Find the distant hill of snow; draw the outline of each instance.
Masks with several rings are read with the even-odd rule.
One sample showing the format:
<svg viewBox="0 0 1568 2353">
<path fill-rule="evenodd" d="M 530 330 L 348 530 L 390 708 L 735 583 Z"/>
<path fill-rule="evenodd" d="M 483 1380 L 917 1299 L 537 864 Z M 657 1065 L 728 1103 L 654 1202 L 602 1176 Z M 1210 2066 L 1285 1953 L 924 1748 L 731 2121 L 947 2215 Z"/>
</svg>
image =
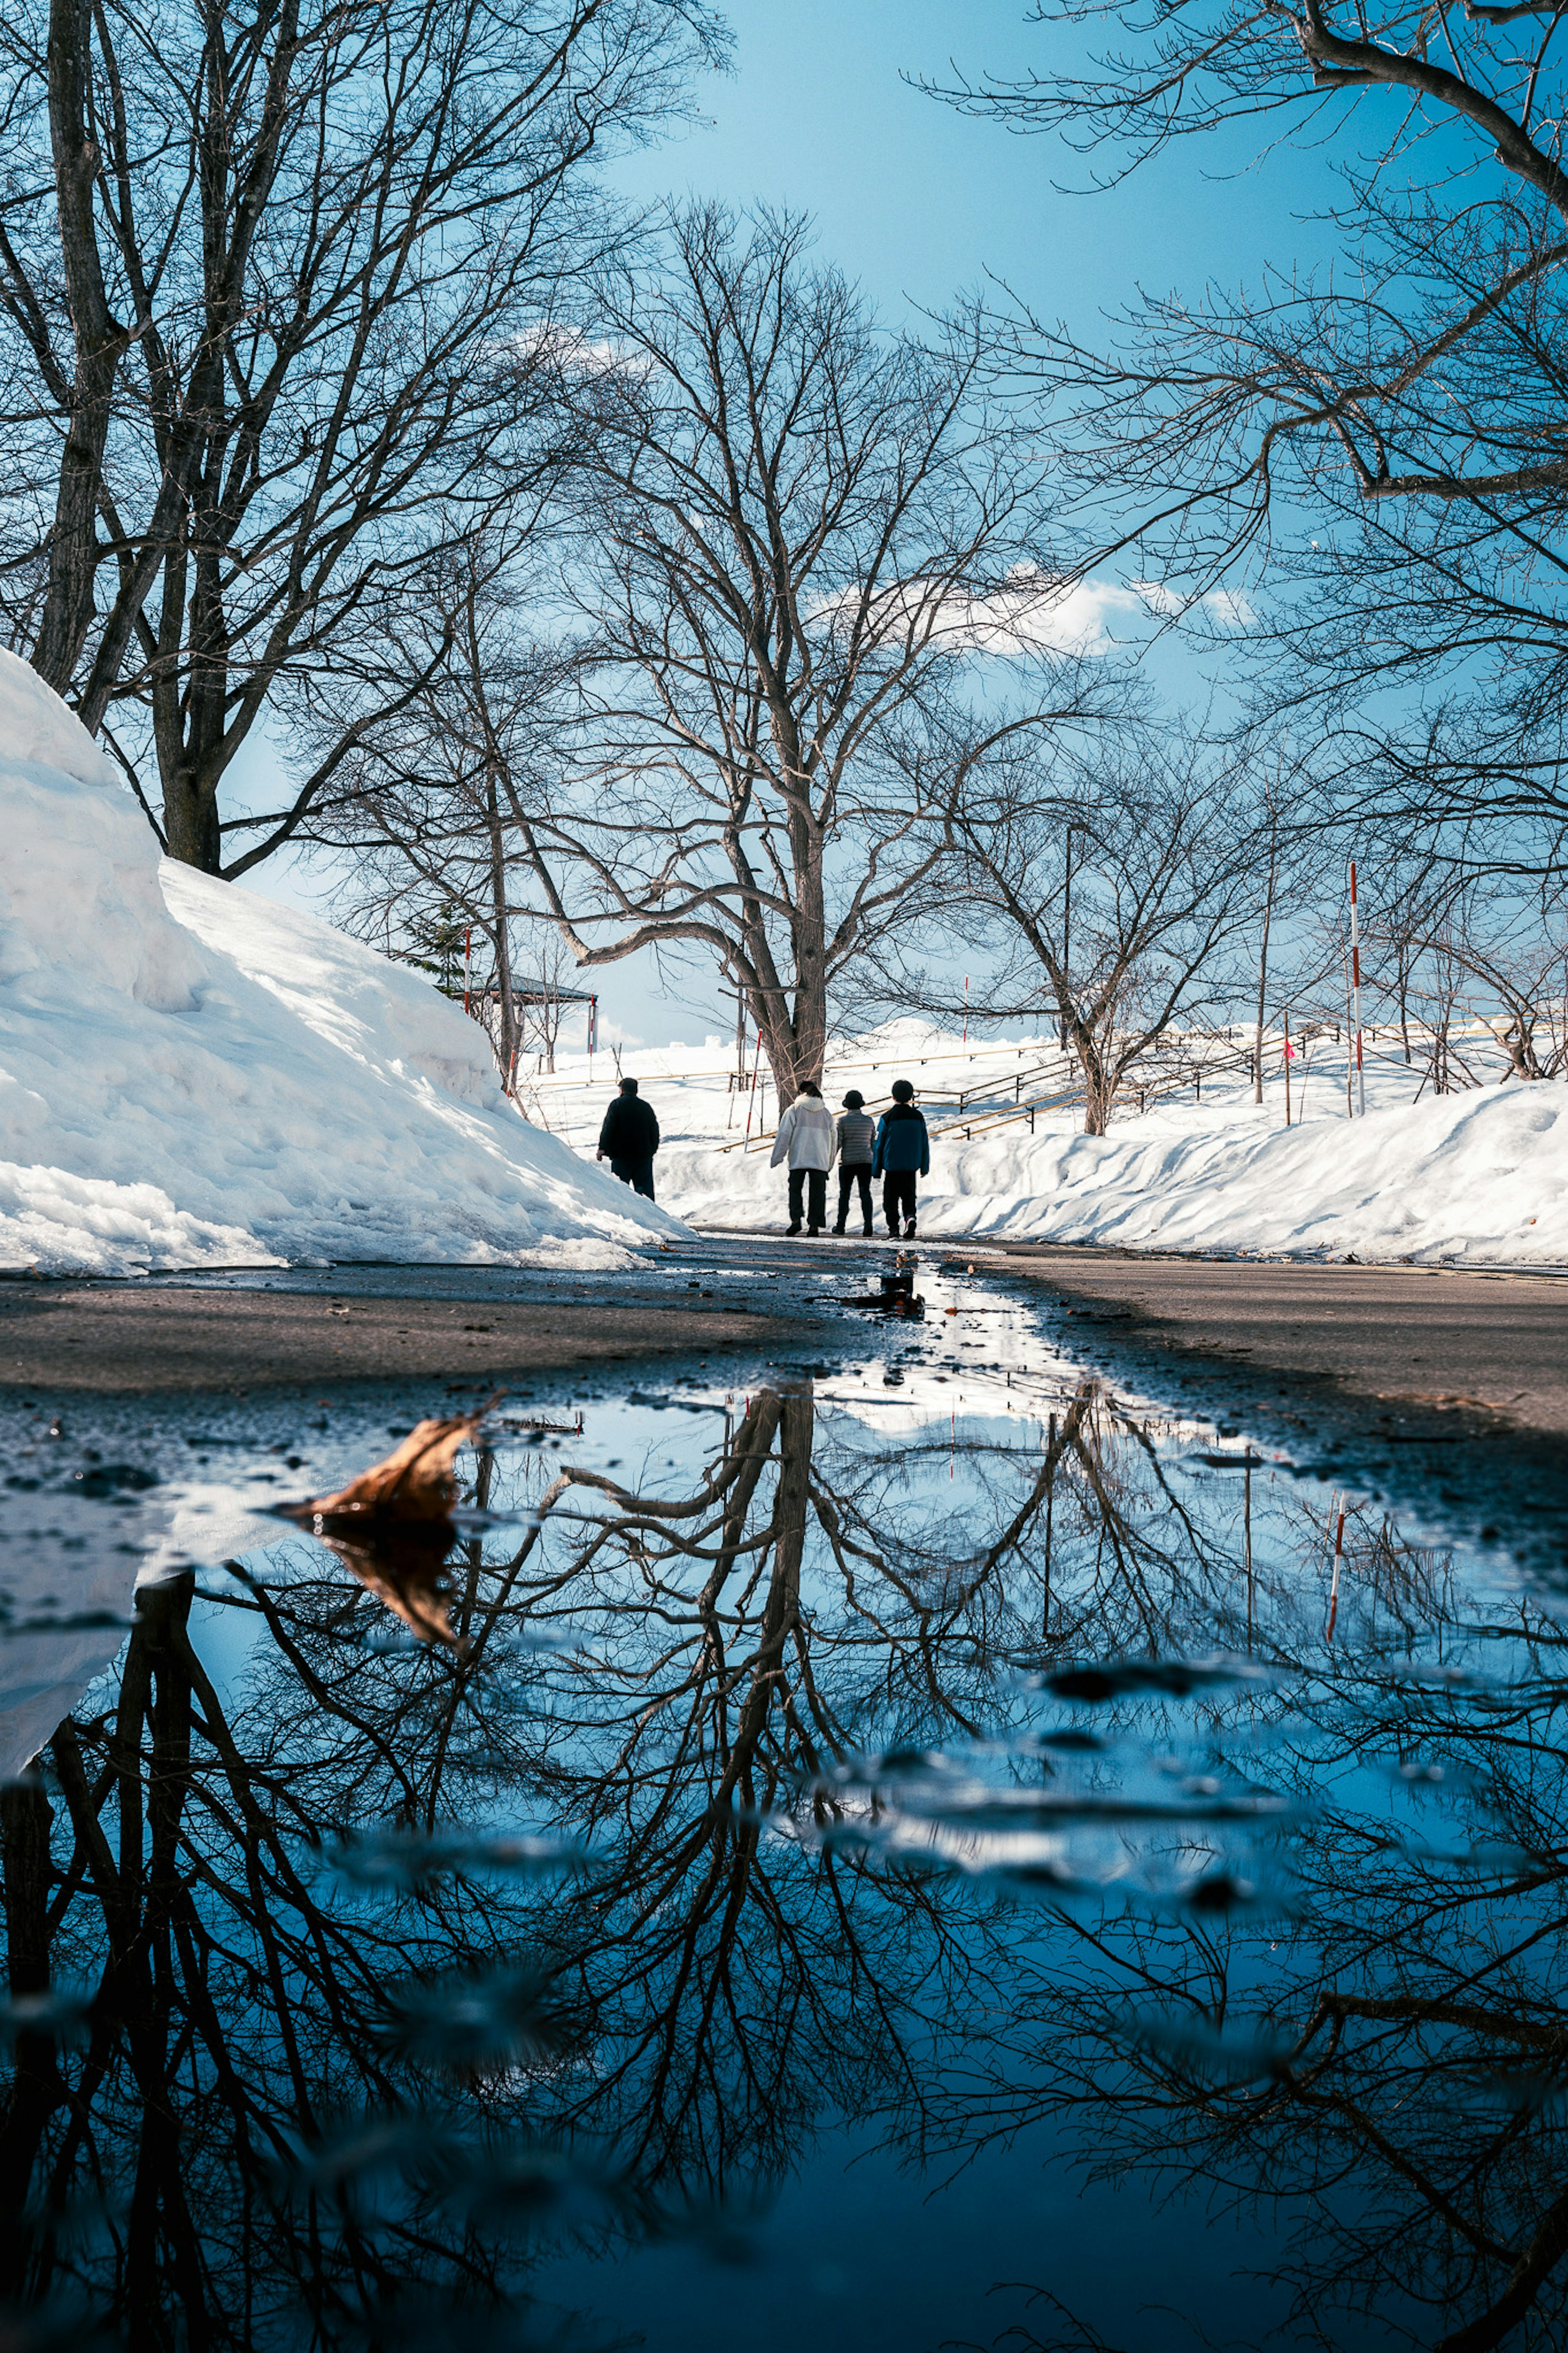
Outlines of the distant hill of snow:
<svg viewBox="0 0 1568 2353">
<path fill-rule="evenodd" d="M 679 1222 L 517 1113 L 500 1090 L 486 1035 L 426 981 L 314 919 L 162 860 L 143 818 L 73 714 L 16 655 L 0 654 L 0 1269 L 104 1272 L 342 1259 L 605 1265 L 682 1231 Z"/>
</svg>

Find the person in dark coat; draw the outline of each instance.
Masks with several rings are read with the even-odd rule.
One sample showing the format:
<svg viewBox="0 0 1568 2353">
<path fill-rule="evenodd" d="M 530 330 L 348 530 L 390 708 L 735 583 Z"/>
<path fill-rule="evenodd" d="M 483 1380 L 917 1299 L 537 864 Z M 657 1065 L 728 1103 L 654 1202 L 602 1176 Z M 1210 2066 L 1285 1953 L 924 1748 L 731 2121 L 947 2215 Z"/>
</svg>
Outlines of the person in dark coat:
<svg viewBox="0 0 1568 2353">
<path fill-rule="evenodd" d="M 654 1200 L 653 1159 L 660 1142 L 659 1125 L 651 1106 L 639 1098 L 637 1080 L 625 1077 L 619 1082 L 619 1092 L 605 1114 L 595 1155 L 602 1161 L 608 1157 L 613 1175 L 649 1199 Z"/>
<path fill-rule="evenodd" d="M 876 1129 L 874 1121 L 864 1112 L 864 1096 L 858 1089 L 851 1089 L 843 1099 L 844 1114 L 837 1122 L 839 1178 L 837 1219 L 834 1232 L 841 1236 L 845 1233 L 852 1194 L 858 1187 L 865 1236 L 873 1234 L 871 1184 Z"/>
<path fill-rule="evenodd" d="M 923 1115 L 913 1103 L 914 1086 L 908 1080 L 898 1080 L 892 1085 L 893 1103 L 878 1126 L 874 1155 L 874 1171 L 884 1177 L 883 1208 L 889 1234 L 899 1239 L 900 1211 L 906 1219 L 903 1238 L 910 1239 L 916 1235 L 916 1175 L 929 1176 L 929 1139 Z"/>
</svg>

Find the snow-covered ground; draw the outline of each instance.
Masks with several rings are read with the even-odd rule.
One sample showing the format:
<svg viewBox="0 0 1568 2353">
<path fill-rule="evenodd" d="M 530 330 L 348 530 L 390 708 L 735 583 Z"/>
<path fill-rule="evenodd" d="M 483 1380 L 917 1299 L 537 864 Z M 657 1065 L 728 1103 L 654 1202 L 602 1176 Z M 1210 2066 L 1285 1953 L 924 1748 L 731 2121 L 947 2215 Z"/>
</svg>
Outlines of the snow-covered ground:
<svg viewBox="0 0 1568 2353">
<path fill-rule="evenodd" d="M 1192 1084 L 1138 1113 L 1135 1084 L 1107 1138 L 1084 1137 L 1068 1068 L 1050 1039 L 969 1042 L 908 1020 L 840 1044 L 828 1063 L 824 1092 L 834 1109 L 851 1084 L 878 1110 L 899 1074 L 917 1083 L 933 1131 L 932 1175 L 921 1187 L 921 1237 L 1088 1241 L 1143 1248 L 1398 1261 L 1568 1264 L 1568 1085 L 1496 1083 L 1436 1099 L 1421 1083 L 1426 1057 L 1419 1040 L 1410 1067 L 1395 1034 L 1375 1031 L 1368 1047 L 1365 1119 L 1347 1117 L 1345 1045 L 1320 1037 L 1292 1063 L 1292 1126 L 1286 1130 L 1282 1042 L 1276 1032 L 1266 1058 L 1265 1104 L 1254 1106 L 1242 1033 L 1210 1049 L 1199 1102 Z M 694 1224 L 739 1230 L 777 1229 L 784 1219 L 784 1173 L 769 1167 L 773 1094 L 732 1090 L 733 1047 L 622 1051 L 622 1069 L 638 1076 L 665 1131 L 656 1171 L 661 1200 Z M 578 1147 L 591 1152 L 616 1072 L 602 1053 L 590 1076 L 586 1057 L 558 1058 L 555 1074 L 528 1082 L 533 1113 Z"/>
<path fill-rule="evenodd" d="M 517 1114 L 500 1090 L 485 1034 L 427 983 L 312 918 L 162 860 L 145 821 L 75 718 L 16 656 L 0 658 L 0 1268 L 104 1272 L 291 1261 L 369 1260 L 610 1265 L 680 1232 L 679 1224 Z"/>
<path fill-rule="evenodd" d="M 426 982 L 312 918 L 161 860 L 144 821 L 76 721 L 22 661 L 0 652 L 0 1268 L 100 1271 L 350 1259 L 607 1265 L 679 1233 L 679 1219 L 733 1231 L 783 1224 L 784 1177 L 767 1165 L 777 1102 L 765 1081 L 737 1090 L 725 1044 L 623 1054 L 664 1124 L 657 1210 L 615 1182 L 591 1155 L 616 1074 L 611 1055 L 561 1057 L 555 1074 L 527 1077 L 524 1121 L 500 1093 L 485 1034 Z M 1405 1260 L 1568 1263 L 1568 1087 L 1497 1083 L 1435 1100 L 1387 1032 L 1372 1038 L 1365 1119 L 1346 1118 L 1344 1044 L 1320 1038 L 1292 1069 L 1294 1125 L 1286 1130 L 1280 1040 L 1271 1040 L 1265 1104 L 1253 1105 L 1241 1039 L 1208 1049 L 1200 1103 L 1191 1084 L 1139 1110 L 1133 1088 L 1108 1138 L 1085 1138 L 1068 1064 L 1049 1039 L 972 1042 L 905 1020 L 838 1045 L 826 1076 L 830 1104 L 854 1083 L 878 1109 L 898 1074 L 916 1082 L 934 1131 L 933 1172 L 922 1190 L 922 1236 L 1099 1241 L 1142 1247 Z"/>
</svg>

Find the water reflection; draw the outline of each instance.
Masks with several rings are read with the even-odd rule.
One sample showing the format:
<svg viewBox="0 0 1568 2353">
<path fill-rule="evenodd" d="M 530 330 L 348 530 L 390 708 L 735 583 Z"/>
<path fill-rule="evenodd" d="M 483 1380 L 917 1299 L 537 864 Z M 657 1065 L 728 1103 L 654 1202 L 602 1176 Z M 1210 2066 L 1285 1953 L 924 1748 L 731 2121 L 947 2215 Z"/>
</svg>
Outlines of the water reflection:
<svg viewBox="0 0 1568 2353">
<path fill-rule="evenodd" d="M 144 1586 L 121 1666 L 53 1733 L 34 1781 L 0 1795 L 11 1995 L 0 2298 L 159 2347 L 539 2341 L 539 2265 L 569 2242 L 603 2257 L 656 2238 L 743 2254 L 776 2189 L 856 2122 L 915 2168 L 947 2172 L 1001 2143 L 1107 2178 L 1189 2187 L 1252 2219 L 1294 2329 L 1329 2346 L 1397 2336 L 1456 2349 L 1553 2339 L 1568 2235 L 1563 2116 L 1563 1632 L 1532 1600 L 1484 1588 L 1442 1548 L 1406 1541 L 1373 1500 L 1311 1494 L 1244 1449 L 1163 1435 L 1094 1383 L 1011 1419 L 971 1373 L 966 1411 L 791 1382 L 705 1410 L 605 1419 L 636 1461 L 576 1431 L 482 1426 L 441 1575 L 413 1610 L 325 1544 L 291 1535 L 198 1595 L 190 1574 Z M 1053 2342 L 1036 2299 L 1008 2342 Z"/>
</svg>

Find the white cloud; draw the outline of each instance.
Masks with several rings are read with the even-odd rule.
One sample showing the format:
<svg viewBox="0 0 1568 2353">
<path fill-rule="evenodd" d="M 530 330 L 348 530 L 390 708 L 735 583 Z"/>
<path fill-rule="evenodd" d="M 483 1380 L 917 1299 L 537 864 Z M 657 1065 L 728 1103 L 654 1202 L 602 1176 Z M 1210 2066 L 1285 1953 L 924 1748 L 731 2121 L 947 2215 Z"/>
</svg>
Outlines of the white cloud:
<svg viewBox="0 0 1568 2353">
<path fill-rule="evenodd" d="M 1162 583 L 1142 581 L 1122 584 L 1099 578 L 1074 579 L 1049 574 L 1035 565 L 1019 565 L 987 596 L 951 594 L 943 597 L 933 635 L 975 653 L 1007 657 L 1045 651 L 1096 659 L 1136 639 L 1142 624 L 1200 613 L 1217 628 L 1240 630 L 1251 626 L 1256 617 L 1245 597 L 1225 589 L 1189 600 Z M 935 584 L 915 579 L 888 589 L 880 601 L 884 614 L 897 628 L 922 631 L 929 626 Z M 852 591 L 819 610 L 843 617 L 856 608 Z"/>
<path fill-rule="evenodd" d="M 1228 590 L 1212 591 L 1193 599 L 1184 598 L 1162 582 L 1132 582 L 1131 590 L 1150 612 L 1163 618 L 1177 618 L 1187 613 L 1201 613 L 1218 628 L 1230 630 L 1244 630 L 1253 626 L 1258 616 L 1248 601 L 1238 593 Z"/>
<path fill-rule="evenodd" d="M 1212 593 L 1200 601 L 1209 609 L 1217 626 L 1242 631 L 1254 627 L 1258 617 L 1256 610 L 1246 598 L 1237 592 L 1220 590 Z"/>
<path fill-rule="evenodd" d="M 1002 655 L 1045 651 L 1096 656 L 1110 652 L 1117 641 L 1111 625 L 1116 616 L 1140 615 L 1144 609 L 1140 596 L 1129 588 L 1100 580 L 1063 580 L 1031 565 L 1020 565 L 1010 574 L 1003 586 L 987 596 L 952 599 L 953 617 L 942 628 L 965 639 L 976 651 Z"/>
</svg>

